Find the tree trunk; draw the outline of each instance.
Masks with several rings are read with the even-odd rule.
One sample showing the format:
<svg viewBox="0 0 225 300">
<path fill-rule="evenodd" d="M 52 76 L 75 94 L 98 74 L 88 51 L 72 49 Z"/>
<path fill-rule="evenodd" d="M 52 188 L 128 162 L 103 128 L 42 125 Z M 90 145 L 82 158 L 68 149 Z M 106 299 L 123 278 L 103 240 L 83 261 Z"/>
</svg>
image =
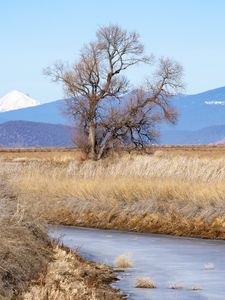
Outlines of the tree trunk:
<svg viewBox="0 0 225 300">
<path fill-rule="evenodd" d="M 105 148 L 106 145 L 104 144 L 105 145 L 101 146 L 97 154 L 97 160 L 101 159 L 103 155 Z"/>
<path fill-rule="evenodd" d="M 88 137 L 89 143 L 90 151 L 89 155 L 90 159 L 95 160 L 97 159 L 96 154 L 96 130 L 94 122 L 93 121 L 90 125 L 89 132 L 89 139 Z"/>
</svg>

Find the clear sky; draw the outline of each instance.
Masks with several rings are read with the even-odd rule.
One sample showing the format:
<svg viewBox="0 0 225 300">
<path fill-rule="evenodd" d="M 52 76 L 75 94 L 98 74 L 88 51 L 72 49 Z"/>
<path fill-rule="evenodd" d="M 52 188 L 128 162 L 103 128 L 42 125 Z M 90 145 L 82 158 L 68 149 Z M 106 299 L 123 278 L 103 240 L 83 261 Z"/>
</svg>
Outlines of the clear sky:
<svg viewBox="0 0 225 300">
<path fill-rule="evenodd" d="M 0 0 L 0 36 L 1 40 L 0 61 L 0 97 L 12 90 L 17 89 L 42 102 L 59 99 L 63 97 L 62 87 L 53 83 L 42 74 L 42 69 L 60 59 L 71 62 L 75 60 L 83 44 L 93 39 L 99 26 L 115 23 L 128 30 L 136 30 L 141 36 L 142 41 L 146 46 L 146 51 L 157 56 L 169 56 L 177 60 L 184 66 L 186 87 L 186 93 L 196 93 L 225 85 L 225 0 L 219 0 L 95 0 Z M 129 73 L 129 77 L 135 84 L 150 73 L 148 68 L 139 68 Z"/>
</svg>

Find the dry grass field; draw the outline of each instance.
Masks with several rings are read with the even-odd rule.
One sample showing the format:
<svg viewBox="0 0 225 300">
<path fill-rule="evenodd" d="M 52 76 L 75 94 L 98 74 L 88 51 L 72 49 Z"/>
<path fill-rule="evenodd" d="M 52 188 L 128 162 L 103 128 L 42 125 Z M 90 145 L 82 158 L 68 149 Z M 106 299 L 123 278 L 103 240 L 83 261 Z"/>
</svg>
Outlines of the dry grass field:
<svg viewBox="0 0 225 300">
<path fill-rule="evenodd" d="M 172 234 L 213 238 L 225 238 L 225 167 L 225 146 L 216 146 L 180 147 L 155 147 L 148 149 L 148 153 L 133 153 L 118 152 L 105 159 L 96 162 L 85 160 L 81 152 L 65 151 L 54 149 L 50 151 L 30 151 L 28 156 L 25 151 L 17 152 L 0 152 L 1 164 L 1 171 L 5 174 L 12 189 L 19 199 L 18 205 L 24 210 L 32 208 L 32 212 L 36 218 L 45 219 L 48 223 L 131 230 L 146 232 L 155 232 Z"/>
<path fill-rule="evenodd" d="M 67 148 L 1 148 L 0 146 L 0 160 L 10 161 L 14 160 L 14 159 L 19 161 L 28 160 L 39 160 L 60 161 L 65 162 L 73 160 L 81 160 L 81 161 L 86 159 L 86 155 L 81 151 L 79 149 Z"/>
</svg>

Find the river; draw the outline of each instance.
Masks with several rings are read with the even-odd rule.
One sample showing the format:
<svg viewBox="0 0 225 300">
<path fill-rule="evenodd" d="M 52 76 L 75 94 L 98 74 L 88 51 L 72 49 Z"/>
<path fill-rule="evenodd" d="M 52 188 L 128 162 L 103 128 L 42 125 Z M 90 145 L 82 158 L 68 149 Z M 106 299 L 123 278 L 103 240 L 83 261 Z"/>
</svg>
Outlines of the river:
<svg viewBox="0 0 225 300">
<path fill-rule="evenodd" d="M 69 226 L 52 226 L 49 231 L 50 236 L 61 240 L 64 244 L 72 249 L 79 249 L 81 255 L 90 260 L 97 262 L 105 263 L 113 266 L 114 259 L 118 256 L 124 254 L 128 255 L 133 261 L 133 267 L 127 270 L 123 273 L 118 273 L 120 280 L 114 283 L 113 286 L 120 289 L 132 300 L 193 300 L 220 300 L 225 299 L 225 241 L 219 241 L 187 238 L 153 234 L 128 232 L 112 230 L 105 230 L 73 227 Z M 143 289 L 134 287 L 134 282 L 137 277 L 151 277 L 157 285 L 157 289 Z M 169 289 L 168 286 L 175 283 L 181 285 L 183 289 Z M 190 290 L 194 285 L 203 288 L 200 290 Z"/>
</svg>

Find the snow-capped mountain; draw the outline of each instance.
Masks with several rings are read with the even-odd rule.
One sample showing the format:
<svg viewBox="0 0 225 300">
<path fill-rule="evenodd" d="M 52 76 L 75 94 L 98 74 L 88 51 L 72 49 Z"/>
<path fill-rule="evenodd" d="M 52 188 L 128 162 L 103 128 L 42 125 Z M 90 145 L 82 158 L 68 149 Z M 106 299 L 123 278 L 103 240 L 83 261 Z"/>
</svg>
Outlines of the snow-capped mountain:
<svg viewBox="0 0 225 300">
<path fill-rule="evenodd" d="M 36 100 L 18 91 L 15 90 L 11 92 L 0 98 L 0 112 L 4 112 L 8 111 L 15 110 L 28 107 L 35 106 L 39 105 L 40 103 Z"/>
</svg>

